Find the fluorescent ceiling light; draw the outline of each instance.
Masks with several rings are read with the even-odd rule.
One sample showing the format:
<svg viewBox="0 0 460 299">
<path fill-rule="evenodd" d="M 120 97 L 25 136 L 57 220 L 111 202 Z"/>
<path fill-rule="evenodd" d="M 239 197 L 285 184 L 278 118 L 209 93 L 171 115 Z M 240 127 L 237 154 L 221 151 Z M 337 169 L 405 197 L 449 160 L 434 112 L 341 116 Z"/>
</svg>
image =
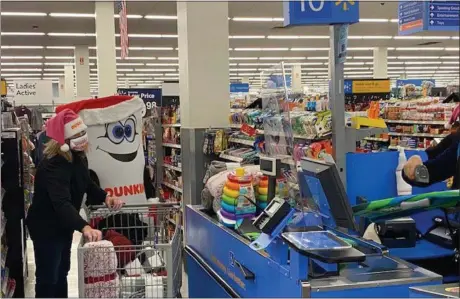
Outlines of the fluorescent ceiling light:
<svg viewBox="0 0 460 299">
<path fill-rule="evenodd" d="M 424 38 L 421 36 L 394 36 L 394 39 L 399 39 L 414 40 L 421 40 Z"/>
<path fill-rule="evenodd" d="M 432 69 L 438 69 L 438 67 L 436 66 L 408 66 L 404 67 L 408 70 L 413 69 L 413 70 L 422 69 L 422 70 L 427 69 L 427 70 Z"/>
<path fill-rule="evenodd" d="M 142 15 L 132 14 L 127 14 L 126 18 L 127 17 L 129 19 L 140 19 L 144 17 Z M 118 18 L 120 17 L 119 14 L 115 14 L 114 17 L 114 18 Z"/>
<path fill-rule="evenodd" d="M 382 23 L 386 23 L 390 21 L 389 19 L 375 18 L 361 18 L 360 17 L 359 22 L 367 22 Z"/>
<path fill-rule="evenodd" d="M 94 33 L 69 33 L 55 32 L 51 32 L 47 34 L 48 36 L 65 37 L 94 37 L 97 35 Z"/>
<path fill-rule="evenodd" d="M 132 72 L 135 70 L 128 68 L 117 68 L 117 72 Z"/>
<path fill-rule="evenodd" d="M 1 35 L 4 36 L 42 36 L 46 34 L 43 32 L 1 32 Z"/>
<path fill-rule="evenodd" d="M 153 57 L 126 57 L 125 60 L 154 60 L 157 58 Z M 117 60 L 121 60 L 121 57 L 116 57 Z"/>
<path fill-rule="evenodd" d="M 437 59 L 440 57 L 438 56 L 399 56 L 396 58 L 402 60 L 409 59 Z"/>
<path fill-rule="evenodd" d="M 0 14 L 2 16 L 30 16 L 35 17 L 40 16 L 44 16 L 48 15 L 46 13 L 38 12 L 3 12 L 3 10 Z"/>
<path fill-rule="evenodd" d="M 95 14 L 85 13 L 49 13 L 49 16 L 54 17 L 61 17 L 78 18 L 94 18 L 95 16 Z"/>
<path fill-rule="evenodd" d="M 260 60 L 301 60 L 306 59 L 306 57 L 259 57 Z"/>
<path fill-rule="evenodd" d="M 42 69 L 40 68 L 2 68 L 1 72 L 19 72 L 23 71 L 32 72 L 42 72 Z"/>
<path fill-rule="evenodd" d="M 460 59 L 459 56 L 442 56 L 439 58 L 444 59 L 449 59 L 458 60 Z"/>
<path fill-rule="evenodd" d="M 180 64 L 176 63 L 146 63 L 146 66 L 177 66 Z"/>
<path fill-rule="evenodd" d="M 235 21 L 250 22 L 283 22 L 284 20 L 284 18 L 280 18 L 264 17 L 235 17 L 231 20 Z"/>
<path fill-rule="evenodd" d="M 265 39 L 265 36 L 263 35 L 232 35 L 234 36 L 229 36 L 230 39 Z"/>
<path fill-rule="evenodd" d="M 440 66 L 439 69 L 455 69 L 460 70 L 460 67 L 458 66 Z"/>
<path fill-rule="evenodd" d="M 459 47 L 446 47 L 445 50 L 448 51 L 459 51 Z"/>
<path fill-rule="evenodd" d="M 166 73 L 165 76 L 176 76 L 176 77 L 180 75 L 177 73 Z"/>
<path fill-rule="evenodd" d="M 73 61 L 74 57 L 75 56 L 45 56 L 45 59 L 57 59 L 55 60 L 62 59 L 72 59 Z"/>
<path fill-rule="evenodd" d="M 61 76 L 64 74 L 62 73 L 44 73 L 43 76 Z"/>
<path fill-rule="evenodd" d="M 174 50 L 174 48 L 172 47 L 129 47 L 129 50 L 148 50 L 159 51 L 163 51 Z"/>
<path fill-rule="evenodd" d="M 304 35 L 270 35 L 266 38 L 271 39 L 329 39 L 329 36 L 323 36 L 317 35 L 319 36 L 311 35 L 312 36 Z"/>
<path fill-rule="evenodd" d="M 285 65 L 290 66 L 295 65 L 308 66 L 319 65 L 323 65 L 323 63 L 321 62 L 305 62 L 297 63 L 299 62 L 292 63 L 286 62 Z"/>
<path fill-rule="evenodd" d="M 452 36 L 452 39 L 457 40 L 459 40 L 460 38 L 460 36 Z"/>
<path fill-rule="evenodd" d="M 239 66 L 271 66 L 276 65 L 276 63 L 238 63 Z M 232 65 L 231 63 L 230 65 Z"/>
<path fill-rule="evenodd" d="M 64 71 L 64 68 L 46 68 L 42 70 L 45 71 L 53 71 L 55 72 Z"/>
<path fill-rule="evenodd" d="M 158 60 L 179 60 L 179 58 L 177 57 L 158 57 Z"/>
<path fill-rule="evenodd" d="M 178 70 L 174 68 L 159 69 L 145 68 L 144 68 L 136 68 L 135 71 L 146 72 L 174 72 Z"/>
<path fill-rule="evenodd" d="M 46 46 L 46 49 L 60 49 L 65 50 L 69 49 L 67 50 L 75 49 L 75 46 Z M 91 48 L 90 46 L 89 48 Z"/>
<path fill-rule="evenodd" d="M 374 49 L 371 47 L 348 47 L 347 50 L 354 51 L 369 51 Z"/>
<path fill-rule="evenodd" d="M 390 22 L 393 23 L 398 23 L 399 21 L 399 19 L 390 19 Z"/>
<path fill-rule="evenodd" d="M 363 65 L 366 63 L 362 62 L 346 62 L 343 64 L 348 65 Z"/>
<path fill-rule="evenodd" d="M 369 35 L 371 36 L 362 36 L 362 39 L 377 39 L 386 40 L 391 39 L 394 37 L 392 36 L 375 36 Z"/>
<path fill-rule="evenodd" d="M 369 68 L 367 67 L 346 67 L 345 66 L 344 71 L 361 70 L 369 70 Z M 391 67 L 387 68 L 390 69 L 390 68 Z"/>
<path fill-rule="evenodd" d="M 34 73 L 29 74 L 19 73 L 14 73 L 10 74 L 2 74 L 2 77 L 22 77 L 26 76 L 29 77 L 33 76 L 37 76 L 40 74 Z"/>
<path fill-rule="evenodd" d="M 146 64 L 142 63 L 118 63 L 117 61 L 116 65 L 119 66 L 143 66 Z"/>
<path fill-rule="evenodd" d="M 434 61 L 408 61 L 404 63 L 407 65 L 427 65 L 440 64 L 440 62 Z M 405 62 L 400 62 L 403 63 Z"/>
<path fill-rule="evenodd" d="M 309 57 L 306 59 L 311 60 L 329 60 L 329 57 L 328 56 L 324 56 L 322 57 Z"/>
<path fill-rule="evenodd" d="M 163 20 L 177 20 L 177 16 L 171 15 L 147 15 L 143 17 L 146 19 Z"/>
<path fill-rule="evenodd" d="M 232 72 L 245 71 L 256 71 L 259 69 L 255 68 L 230 68 L 229 70 L 230 72 L 234 71 Z"/>
<path fill-rule="evenodd" d="M 373 59 L 373 56 L 353 56 L 353 59 L 360 60 L 360 59 L 363 60 L 369 59 Z"/>
<path fill-rule="evenodd" d="M 289 48 L 236 48 L 233 50 L 238 51 L 289 51 Z"/>
<path fill-rule="evenodd" d="M 329 49 L 328 47 L 325 47 L 321 48 L 291 48 L 291 51 L 328 51 Z"/>
<path fill-rule="evenodd" d="M 73 61 L 72 63 L 66 62 L 45 62 L 44 65 L 49 66 L 59 66 L 74 65 Z M 89 63 L 89 66 L 93 66 L 96 64 L 92 63 Z"/>
<path fill-rule="evenodd" d="M 40 62 L 39 62 L 1 62 L 1 65 L 8 66 L 40 66 L 44 64 Z M 1 58 L 3 58 L 2 56 Z"/>
<path fill-rule="evenodd" d="M 3 46 L 2 44 L 1 49 L 43 49 L 43 46 Z"/>
<path fill-rule="evenodd" d="M 399 51 L 440 51 L 445 49 L 442 47 L 398 47 L 394 50 Z"/>
<path fill-rule="evenodd" d="M 258 60 L 258 57 L 229 57 L 229 60 Z"/>
<path fill-rule="evenodd" d="M 20 59 L 43 59 L 43 56 L 1 56 L 2 61 L 3 60 Z"/>
</svg>

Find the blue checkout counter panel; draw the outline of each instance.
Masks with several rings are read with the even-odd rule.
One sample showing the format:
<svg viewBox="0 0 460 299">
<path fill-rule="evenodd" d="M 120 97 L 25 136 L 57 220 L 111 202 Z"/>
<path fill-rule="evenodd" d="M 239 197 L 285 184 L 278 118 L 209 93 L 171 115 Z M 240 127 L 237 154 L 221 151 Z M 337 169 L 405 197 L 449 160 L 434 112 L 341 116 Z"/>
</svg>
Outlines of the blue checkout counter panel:
<svg viewBox="0 0 460 299">
<path fill-rule="evenodd" d="M 340 270 L 331 275 L 321 275 L 317 277 L 312 274 L 318 274 L 311 268 L 327 269 L 331 264 L 321 264 L 289 248 L 280 238 L 265 251 L 258 252 L 251 249 L 248 241 L 232 230 L 225 227 L 214 218 L 208 215 L 197 206 L 186 206 L 186 252 L 189 283 L 189 296 L 203 298 L 228 298 L 233 297 L 266 298 L 273 297 L 296 298 L 315 297 L 319 298 L 344 297 L 350 298 L 365 297 L 409 297 L 409 288 L 414 286 L 437 285 L 442 284 L 442 277 L 433 273 L 399 259 L 383 255 L 368 255 L 363 263 L 349 263 L 340 265 Z M 245 277 L 244 270 L 251 271 L 253 277 Z"/>
</svg>

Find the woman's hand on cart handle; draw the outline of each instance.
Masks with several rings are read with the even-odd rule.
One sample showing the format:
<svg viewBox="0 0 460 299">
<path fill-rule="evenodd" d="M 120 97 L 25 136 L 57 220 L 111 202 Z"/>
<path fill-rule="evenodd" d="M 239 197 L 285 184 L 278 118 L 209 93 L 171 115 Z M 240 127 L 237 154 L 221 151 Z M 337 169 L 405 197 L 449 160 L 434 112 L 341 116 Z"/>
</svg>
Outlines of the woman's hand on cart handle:
<svg viewBox="0 0 460 299">
<path fill-rule="evenodd" d="M 92 228 L 88 225 L 86 225 L 82 230 L 83 235 L 88 242 L 96 242 L 101 240 L 102 238 L 102 232 L 99 230 L 97 230 Z"/>
<path fill-rule="evenodd" d="M 120 210 L 125 203 L 124 201 L 116 197 L 107 196 L 105 200 L 105 203 L 108 208 L 115 210 Z"/>
</svg>

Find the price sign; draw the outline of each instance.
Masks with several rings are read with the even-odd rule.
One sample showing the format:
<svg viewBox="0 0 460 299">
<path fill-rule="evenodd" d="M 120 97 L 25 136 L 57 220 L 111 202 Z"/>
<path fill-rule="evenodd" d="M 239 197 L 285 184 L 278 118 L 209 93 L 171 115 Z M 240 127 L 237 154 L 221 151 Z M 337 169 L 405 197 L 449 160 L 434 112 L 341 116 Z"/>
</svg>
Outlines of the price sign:
<svg viewBox="0 0 460 299">
<path fill-rule="evenodd" d="M 155 106 L 159 106 L 161 105 L 162 95 L 162 90 L 160 89 L 118 89 L 118 94 L 121 95 L 128 95 L 137 96 L 141 98 L 144 102 L 147 110 L 149 110 L 155 107 Z"/>
</svg>

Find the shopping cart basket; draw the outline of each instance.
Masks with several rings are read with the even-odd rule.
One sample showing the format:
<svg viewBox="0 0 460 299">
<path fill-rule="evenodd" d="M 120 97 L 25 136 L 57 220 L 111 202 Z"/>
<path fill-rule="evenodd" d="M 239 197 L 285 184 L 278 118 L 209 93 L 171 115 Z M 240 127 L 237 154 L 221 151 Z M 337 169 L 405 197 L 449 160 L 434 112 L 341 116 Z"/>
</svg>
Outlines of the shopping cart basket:
<svg viewBox="0 0 460 299">
<path fill-rule="evenodd" d="M 103 234 L 103 241 L 86 243 L 83 236 L 78 248 L 79 298 L 167 298 L 180 297 L 180 290 L 182 282 L 182 245 L 181 230 L 179 226 L 171 223 L 179 223 L 180 207 L 172 204 L 147 204 L 145 205 L 128 205 L 117 211 L 113 211 L 104 206 L 94 206 L 86 207 L 87 218 L 92 227 L 101 230 Z"/>
</svg>

